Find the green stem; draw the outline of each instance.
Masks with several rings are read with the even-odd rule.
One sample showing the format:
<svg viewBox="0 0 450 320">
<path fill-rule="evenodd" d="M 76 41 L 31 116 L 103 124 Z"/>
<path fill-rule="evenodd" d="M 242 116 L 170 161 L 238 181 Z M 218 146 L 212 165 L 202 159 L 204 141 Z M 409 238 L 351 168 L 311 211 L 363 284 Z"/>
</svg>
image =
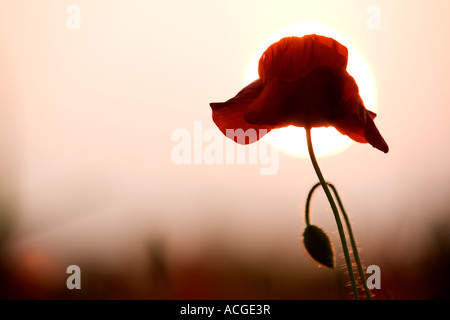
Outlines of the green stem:
<svg viewBox="0 0 450 320">
<path fill-rule="evenodd" d="M 372 297 L 370 291 L 367 286 L 364 272 L 360 261 L 358 249 L 355 240 L 349 219 L 336 188 L 335 188 L 333 184 L 329 183 L 329 185 L 333 191 L 337 199 L 338 204 L 343 215 L 346 224 L 350 239 L 351 245 L 352 246 L 354 259 L 356 263 L 358 271 L 360 275 L 362 285 L 365 292 L 368 300 L 372 300 Z"/>
<path fill-rule="evenodd" d="M 334 193 L 336 199 L 340 208 L 341 213 L 343 214 L 352 247 L 353 251 L 354 258 L 359 272 L 363 288 L 366 294 L 368 300 L 372 300 L 372 296 L 367 286 L 364 272 L 360 261 L 358 249 L 355 240 L 349 219 L 337 190 L 333 184 L 329 182 L 327 183 Z M 305 220 L 307 225 L 310 225 L 310 205 L 313 193 L 320 186 L 321 186 L 320 182 L 314 185 L 311 189 L 308 195 L 305 208 Z"/>
<path fill-rule="evenodd" d="M 353 292 L 354 299 L 357 300 L 359 299 L 358 292 L 349 252 L 346 241 L 345 235 L 340 217 L 336 205 L 326 182 L 322 174 L 319 166 L 316 159 L 313 149 L 311 137 L 311 128 L 305 128 L 306 132 L 307 139 L 308 149 L 312 164 L 315 170 L 324 191 L 327 197 L 335 217 L 336 222 L 341 242 L 349 276 Z"/>
<path fill-rule="evenodd" d="M 311 225 L 310 224 L 310 203 L 314 192 L 321 184 L 322 183 L 318 182 L 311 188 L 307 197 L 305 209 L 305 221 L 307 226 Z"/>
</svg>

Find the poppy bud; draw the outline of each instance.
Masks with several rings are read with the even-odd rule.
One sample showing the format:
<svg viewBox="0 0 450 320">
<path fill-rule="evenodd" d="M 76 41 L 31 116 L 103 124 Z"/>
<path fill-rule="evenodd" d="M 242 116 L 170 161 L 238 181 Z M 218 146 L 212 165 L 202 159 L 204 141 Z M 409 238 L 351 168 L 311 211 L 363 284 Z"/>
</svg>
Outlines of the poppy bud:
<svg viewBox="0 0 450 320">
<path fill-rule="evenodd" d="M 308 225 L 305 229 L 303 236 L 303 240 L 306 250 L 312 258 L 320 264 L 325 266 L 329 268 L 334 268 L 334 251 L 330 240 L 327 234 L 323 230 L 316 226 L 312 225 Z"/>
</svg>

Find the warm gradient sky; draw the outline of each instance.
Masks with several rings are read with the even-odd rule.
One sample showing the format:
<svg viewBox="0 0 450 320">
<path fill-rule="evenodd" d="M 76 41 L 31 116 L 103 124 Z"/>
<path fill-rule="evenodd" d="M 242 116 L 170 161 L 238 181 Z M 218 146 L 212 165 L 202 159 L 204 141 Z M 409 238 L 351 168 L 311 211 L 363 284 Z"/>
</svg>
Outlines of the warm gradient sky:
<svg viewBox="0 0 450 320">
<path fill-rule="evenodd" d="M 341 33 L 357 47 L 372 71 L 377 93 L 377 126 L 391 148 L 387 156 L 368 145 L 354 144 L 342 153 L 319 159 L 325 177 L 338 187 L 349 211 L 368 264 L 377 264 L 370 256 L 385 248 L 397 258 L 414 258 L 415 246 L 429 241 L 431 229 L 443 219 L 448 223 L 450 175 L 449 126 L 450 41 L 449 2 L 442 0 L 247 1 L 53 0 L 1 0 L 0 5 L 0 170 L 2 199 L 14 207 L 14 230 L 7 247 L 19 262 L 32 252 L 42 252 L 65 265 L 76 264 L 82 257 L 113 265 L 143 259 L 143 242 L 161 239 L 165 242 L 170 258 L 179 261 L 191 258 L 216 241 L 243 255 L 282 259 L 307 270 L 316 268 L 305 254 L 300 244 L 304 221 L 301 213 L 308 190 L 317 180 L 310 161 L 280 153 L 278 174 L 268 176 L 260 175 L 260 165 L 175 165 L 170 156 L 176 143 L 170 139 L 176 129 L 186 129 L 194 136 L 194 121 L 201 121 L 204 130 L 215 129 L 208 102 L 227 100 L 241 88 L 247 67 L 254 54 L 269 37 L 280 29 L 303 22 L 321 23 Z M 332 233 L 335 227 L 323 197 L 316 196 L 314 220 Z M 81 11 L 80 30 L 69 30 L 66 25 L 69 5 L 77 5 Z M 367 27 L 369 5 L 376 5 L 380 10 L 380 28 L 371 29 Z"/>
</svg>

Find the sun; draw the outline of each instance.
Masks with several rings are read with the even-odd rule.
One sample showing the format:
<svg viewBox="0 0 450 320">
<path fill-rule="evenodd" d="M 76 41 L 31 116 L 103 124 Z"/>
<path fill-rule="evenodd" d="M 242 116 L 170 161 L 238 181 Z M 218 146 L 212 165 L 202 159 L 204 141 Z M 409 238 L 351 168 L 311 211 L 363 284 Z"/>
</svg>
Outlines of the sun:
<svg viewBox="0 0 450 320">
<path fill-rule="evenodd" d="M 371 70 L 362 55 L 355 46 L 350 41 L 337 31 L 332 28 L 322 24 L 309 22 L 307 23 L 296 24 L 282 29 L 270 36 L 252 58 L 247 68 L 244 78 L 244 86 L 258 78 L 258 63 L 261 56 L 270 45 L 285 37 L 292 36 L 296 36 L 300 37 L 310 34 L 315 34 L 333 38 L 348 48 L 349 55 L 347 69 L 348 73 L 354 77 L 358 85 L 361 97 L 367 109 L 375 112 L 376 108 L 376 89 Z M 289 126 L 289 127 L 273 130 L 267 135 L 263 139 L 274 145 L 284 152 L 299 157 L 308 157 L 308 152 L 306 140 L 306 133 L 304 128 Z M 329 128 L 312 128 L 312 138 L 314 145 L 315 152 L 317 156 L 326 156 L 338 153 L 349 147 L 353 141 L 348 137 L 341 134 L 335 129 L 331 127 Z"/>
</svg>

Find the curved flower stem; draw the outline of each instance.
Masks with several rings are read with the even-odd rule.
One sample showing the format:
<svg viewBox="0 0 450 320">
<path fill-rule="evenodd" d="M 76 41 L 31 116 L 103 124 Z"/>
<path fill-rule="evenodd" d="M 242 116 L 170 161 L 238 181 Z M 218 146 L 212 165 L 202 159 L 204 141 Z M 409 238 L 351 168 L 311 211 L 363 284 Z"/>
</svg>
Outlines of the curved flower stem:
<svg viewBox="0 0 450 320">
<path fill-rule="evenodd" d="M 352 248 L 354 257 L 358 270 L 361 280 L 362 285 L 365 292 L 368 300 L 372 300 L 372 296 L 370 291 L 367 286 L 364 272 L 360 261 L 358 249 L 355 240 L 349 219 L 337 190 L 332 183 L 326 182 L 332 190 L 338 203 L 341 212 L 344 217 Z M 310 204 L 312 196 L 314 192 L 321 184 L 319 182 L 314 185 L 311 189 L 308 195 L 305 208 L 305 216 L 306 224 L 310 226 Z"/>
<path fill-rule="evenodd" d="M 336 205 L 326 182 L 322 174 L 319 166 L 316 159 L 313 149 L 311 137 L 311 128 L 305 128 L 306 132 L 307 139 L 308 149 L 312 164 L 315 170 L 324 191 L 327 197 L 335 217 L 336 222 L 341 242 L 349 276 L 353 292 L 354 299 L 357 300 L 359 299 L 358 292 L 349 252 L 346 241 L 345 235 L 340 217 Z"/>
<path fill-rule="evenodd" d="M 322 183 L 318 182 L 311 188 L 307 197 L 305 209 L 305 221 L 307 226 L 311 225 L 310 224 L 310 203 L 314 192 L 321 184 Z"/>
</svg>

